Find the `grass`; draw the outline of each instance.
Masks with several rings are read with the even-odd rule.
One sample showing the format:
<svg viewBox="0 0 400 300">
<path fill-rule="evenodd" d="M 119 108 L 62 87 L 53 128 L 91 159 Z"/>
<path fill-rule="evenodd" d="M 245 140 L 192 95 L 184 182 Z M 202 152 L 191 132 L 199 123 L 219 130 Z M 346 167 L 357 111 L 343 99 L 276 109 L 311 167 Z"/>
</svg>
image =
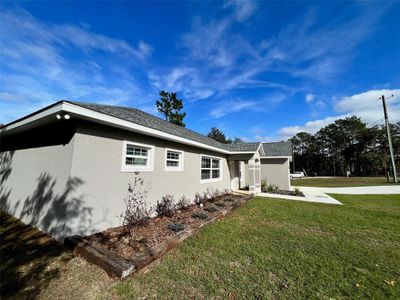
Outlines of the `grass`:
<svg viewBox="0 0 400 300">
<path fill-rule="evenodd" d="M 340 206 L 299 202 L 256 197 L 225 219 L 204 228 L 199 235 L 187 240 L 163 259 L 161 263 L 151 271 L 122 281 L 109 279 L 104 272 L 80 259 L 75 258 L 65 263 L 60 273 L 42 288 L 39 298 L 46 299 L 108 298 L 119 299 L 270 299 L 332 299 L 349 298 L 400 299 L 400 195 L 332 195 L 345 205 Z"/>
<path fill-rule="evenodd" d="M 256 198 L 234 213 L 224 221 L 212 225 L 204 229 L 201 234 L 187 241 L 172 254 L 168 256 L 158 268 L 147 274 L 141 275 L 116 285 L 116 294 L 123 299 L 132 299 L 144 296 L 151 298 L 175 298 L 220 299 L 229 297 L 258 299 L 273 298 L 301 299 L 374 298 L 400 299 L 400 196 L 347 196 L 333 195 L 346 205 L 340 206 L 294 202 Z"/>
<path fill-rule="evenodd" d="M 41 289 L 45 288 L 54 277 L 58 276 L 60 268 L 66 261 L 72 257 L 70 253 L 64 250 L 62 246 L 49 236 L 25 224 L 13 217 L 0 210 L 0 271 L 1 277 L 0 292 L 0 298 L 19 299 L 33 299 L 39 294 Z"/>
<path fill-rule="evenodd" d="M 342 177 L 325 177 L 327 178 L 319 177 L 314 178 L 310 176 L 309 178 L 297 179 L 291 179 L 291 185 L 295 186 L 318 187 L 346 187 L 367 186 L 390 185 L 394 185 L 394 183 L 388 183 L 386 177 L 348 177 L 350 178 Z"/>
</svg>

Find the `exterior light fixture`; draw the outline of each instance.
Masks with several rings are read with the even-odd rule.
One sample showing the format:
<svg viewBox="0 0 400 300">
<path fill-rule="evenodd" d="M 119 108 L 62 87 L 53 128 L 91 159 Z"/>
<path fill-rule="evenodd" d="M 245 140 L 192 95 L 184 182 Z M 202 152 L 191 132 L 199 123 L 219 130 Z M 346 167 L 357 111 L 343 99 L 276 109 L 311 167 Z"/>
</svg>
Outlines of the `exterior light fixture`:
<svg viewBox="0 0 400 300">
<path fill-rule="evenodd" d="M 68 120 L 72 117 L 68 114 L 60 113 L 61 114 L 57 114 L 56 117 L 58 120 L 64 119 L 67 120 Z"/>
</svg>

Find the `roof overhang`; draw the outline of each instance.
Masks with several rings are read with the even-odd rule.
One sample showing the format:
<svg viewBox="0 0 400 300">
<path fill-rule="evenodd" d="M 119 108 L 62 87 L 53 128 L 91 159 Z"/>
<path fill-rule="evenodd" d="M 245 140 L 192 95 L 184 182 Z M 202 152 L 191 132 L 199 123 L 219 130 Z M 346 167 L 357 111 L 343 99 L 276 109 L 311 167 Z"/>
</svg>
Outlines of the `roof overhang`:
<svg viewBox="0 0 400 300">
<path fill-rule="evenodd" d="M 292 156 L 261 156 L 260 159 L 289 159 L 289 161 L 292 161 Z"/>
<path fill-rule="evenodd" d="M 246 154 L 255 153 L 255 151 L 233 152 L 208 145 L 161 131 L 144 126 L 128 121 L 89 109 L 64 101 L 61 101 L 44 108 L 25 117 L 10 123 L 0 129 L 0 133 L 3 134 L 11 133 L 32 128 L 45 119 L 47 119 L 60 113 L 66 113 L 70 114 L 71 118 L 76 118 L 90 121 L 135 132 L 175 142 L 197 147 L 225 154 Z"/>
</svg>

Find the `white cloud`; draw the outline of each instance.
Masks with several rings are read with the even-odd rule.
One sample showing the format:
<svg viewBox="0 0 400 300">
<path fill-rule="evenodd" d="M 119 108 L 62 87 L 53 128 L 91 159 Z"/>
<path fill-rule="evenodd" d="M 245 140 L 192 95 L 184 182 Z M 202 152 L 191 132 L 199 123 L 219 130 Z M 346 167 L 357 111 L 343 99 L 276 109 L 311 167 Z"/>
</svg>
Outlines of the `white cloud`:
<svg viewBox="0 0 400 300">
<path fill-rule="evenodd" d="M 0 74 L 0 97 L 1 107 L 0 116 L 1 122 L 6 123 L 51 103 L 59 99 L 71 99 L 114 104 L 126 102 L 135 98 L 137 107 L 141 105 L 148 99 L 140 90 L 136 81 L 130 73 L 130 65 L 140 63 L 151 54 L 152 50 L 151 46 L 140 40 L 137 47 L 133 47 L 126 41 L 91 32 L 89 26 L 85 25 L 81 27 L 69 24 L 49 24 L 40 21 L 23 9 L 3 9 L 0 13 L 2 24 L 0 28 L 0 41 L 2 48 L 0 55 L 0 65 L 2 70 Z"/>
<path fill-rule="evenodd" d="M 335 110 L 342 113 L 346 112 L 357 115 L 363 118 L 364 121 L 369 122 L 374 122 L 382 118 L 383 114 L 382 101 L 378 99 L 384 94 L 387 99 L 387 103 L 389 114 L 390 119 L 394 121 L 400 121 L 400 89 L 384 89 L 380 90 L 372 90 L 350 96 L 343 97 L 336 102 L 334 106 Z M 387 98 L 392 95 L 394 97 Z"/>
<path fill-rule="evenodd" d="M 298 125 L 281 128 L 278 132 L 279 136 L 283 139 L 285 140 L 292 137 L 293 136 L 300 132 L 304 132 L 315 133 L 321 128 L 333 122 L 338 119 L 343 118 L 350 116 L 351 115 L 340 115 L 336 116 L 330 116 L 323 119 L 316 120 L 307 122 L 303 125 L 302 126 Z"/>
<path fill-rule="evenodd" d="M 383 95 L 388 96 L 393 95 L 393 97 L 387 99 L 387 103 L 389 118 L 391 122 L 400 122 L 400 89 L 384 89 L 382 90 L 372 90 L 350 96 L 343 97 L 336 101 L 334 108 L 340 114 L 335 116 L 331 116 L 321 119 L 307 122 L 303 125 L 298 125 L 281 128 L 278 132 L 279 136 L 285 139 L 289 138 L 298 133 L 303 131 L 311 133 L 315 133 L 321 128 L 333 122 L 338 119 L 349 117 L 354 115 L 361 118 L 362 121 L 368 124 L 383 123 L 383 109 L 381 100 L 377 100 Z"/>
<path fill-rule="evenodd" d="M 217 106 L 210 111 L 210 116 L 214 118 L 220 118 L 228 114 L 229 114 L 245 110 L 259 110 L 260 106 L 259 102 L 255 101 L 233 100 L 231 101 L 224 101 L 216 105 Z"/>
<path fill-rule="evenodd" d="M 226 7 L 233 7 L 234 11 L 234 15 L 236 19 L 237 20 L 241 22 L 247 20 L 255 11 L 257 7 L 256 3 L 255 1 L 247 0 L 230 0 L 226 2 Z"/>
<path fill-rule="evenodd" d="M 309 103 L 313 101 L 315 97 L 315 95 L 313 94 L 307 94 L 305 99 L 307 103 Z"/>
</svg>

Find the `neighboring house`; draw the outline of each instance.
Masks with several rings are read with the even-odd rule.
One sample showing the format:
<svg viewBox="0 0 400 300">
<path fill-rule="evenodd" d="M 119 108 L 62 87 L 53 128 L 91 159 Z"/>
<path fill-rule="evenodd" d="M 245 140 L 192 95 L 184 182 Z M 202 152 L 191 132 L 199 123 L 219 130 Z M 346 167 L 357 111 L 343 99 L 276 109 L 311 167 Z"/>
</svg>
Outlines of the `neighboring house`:
<svg viewBox="0 0 400 300">
<path fill-rule="evenodd" d="M 203 193 L 209 189 L 234 190 L 248 186 L 250 191 L 256 193 L 260 192 L 262 179 L 283 189 L 290 189 L 289 164 L 291 157 L 291 146 L 288 142 L 224 144 L 136 109 L 105 105 L 67 101 L 60 101 L 4 126 L 0 131 L 1 168 L 0 173 L 0 206 L 9 212 L 59 239 L 72 234 L 86 234 L 121 225 L 121 215 L 125 209 L 124 199 L 127 193 L 129 183 L 133 181 L 136 171 L 144 181 L 143 189 L 148 190 L 148 203 L 152 206 L 166 194 L 173 195 L 177 201 L 182 195 L 192 200 L 196 192 Z"/>
</svg>

